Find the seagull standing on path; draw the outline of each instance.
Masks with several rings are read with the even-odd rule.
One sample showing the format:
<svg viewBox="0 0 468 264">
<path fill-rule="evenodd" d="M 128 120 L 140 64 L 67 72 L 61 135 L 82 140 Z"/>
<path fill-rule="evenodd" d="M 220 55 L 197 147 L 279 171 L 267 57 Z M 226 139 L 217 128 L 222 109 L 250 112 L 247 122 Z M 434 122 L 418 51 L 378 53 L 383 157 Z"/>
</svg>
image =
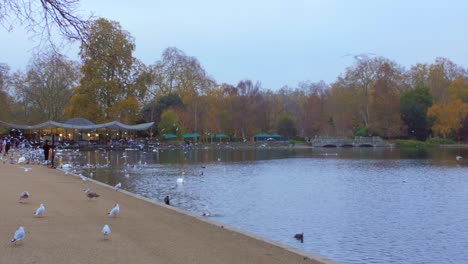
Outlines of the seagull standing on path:
<svg viewBox="0 0 468 264">
<path fill-rule="evenodd" d="M 121 182 L 118 182 L 114 187 L 116 191 L 121 188 L 122 184 L 121 186 Z"/>
<path fill-rule="evenodd" d="M 105 224 L 102 230 L 102 233 L 104 237 L 104 239 L 109 239 L 109 236 L 111 232 L 111 230 L 109 226 L 110 225 Z"/>
<path fill-rule="evenodd" d="M 24 203 L 22 202 L 30 197 L 30 196 L 28 192 L 27 191 L 23 191 L 20 196 L 19 201 L 20 203 Z"/>
<path fill-rule="evenodd" d="M 39 207 L 40 208 L 37 208 L 34 214 L 36 215 L 34 216 L 41 217 L 42 217 L 45 211 L 45 207 L 43 203 L 41 203 Z"/>
<path fill-rule="evenodd" d="M 117 215 L 120 211 L 119 205 L 117 202 L 115 205 L 108 214 L 109 216 L 116 217 Z"/>
<path fill-rule="evenodd" d="M 25 237 L 25 231 L 23 226 L 21 226 L 15 231 L 13 239 L 12 238 L 11 243 L 14 243 L 16 245 L 17 240 L 18 241 L 22 241 Z"/>
</svg>

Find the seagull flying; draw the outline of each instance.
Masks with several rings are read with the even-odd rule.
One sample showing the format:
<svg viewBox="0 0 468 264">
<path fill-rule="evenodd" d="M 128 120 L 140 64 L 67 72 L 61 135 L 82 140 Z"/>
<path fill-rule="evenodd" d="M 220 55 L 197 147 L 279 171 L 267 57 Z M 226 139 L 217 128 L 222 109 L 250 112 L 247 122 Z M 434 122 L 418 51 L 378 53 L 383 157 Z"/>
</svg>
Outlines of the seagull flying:
<svg viewBox="0 0 468 264">
<path fill-rule="evenodd" d="M 40 208 L 37 208 L 34 214 L 36 215 L 34 216 L 41 217 L 42 217 L 45 211 L 45 207 L 43 203 L 41 203 L 39 207 Z"/>
<path fill-rule="evenodd" d="M 111 229 L 110 229 L 109 225 L 105 224 L 103 228 L 102 229 L 102 234 L 104 235 L 104 239 L 108 239 L 108 237 L 111 233 Z"/>
<path fill-rule="evenodd" d="M 28 199 L 30 196 L 28 192 L 27 191 L 23 191 L 20 196 L 19 200 L 22 204 L 23 200 L 24 200 Z"/>
<path fill-rule="evenodd" d="M 15 232 L 13 239 L 12 238 L 11 243 L 14 243 L 16 245 L 17 240 L 18 241 L 22 241 L 25 237 L 25 231 L 23 226 L 20 226 Z"/>
<path fill-rule="evenodd" d="M 100 195 L 93 191 L 92 192 L 89 188 L 85 190 L 86 196 L 90 199 L 99 197 Z"/>
<path fill-rule="evenodd" d="M 117 202 L 115 205 L 108 214 L 109 216 L 116 217 L 120 210 L 119 205 Z"/>
<path fill-rule="evenodd" d="M 116 191 L 121 188 L 122 184 L 121 186 L 121 182 L 117 183 L 114 187 Z"/>
</svg>

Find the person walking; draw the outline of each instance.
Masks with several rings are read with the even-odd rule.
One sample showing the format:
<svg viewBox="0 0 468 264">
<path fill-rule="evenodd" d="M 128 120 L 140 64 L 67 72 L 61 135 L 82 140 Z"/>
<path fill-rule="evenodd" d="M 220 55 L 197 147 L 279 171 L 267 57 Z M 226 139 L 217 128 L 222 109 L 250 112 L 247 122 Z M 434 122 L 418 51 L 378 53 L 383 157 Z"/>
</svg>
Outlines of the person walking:
<svg viewBox="0 0 468 264">
<path fill-rule="evenodd" d="M 43 146 L 44 154 L 44 162 L 47 166 L 48 163 L 49 153 L 51 146 L 49 144 L 49 140 L 46 140 Z"/>
</svg>

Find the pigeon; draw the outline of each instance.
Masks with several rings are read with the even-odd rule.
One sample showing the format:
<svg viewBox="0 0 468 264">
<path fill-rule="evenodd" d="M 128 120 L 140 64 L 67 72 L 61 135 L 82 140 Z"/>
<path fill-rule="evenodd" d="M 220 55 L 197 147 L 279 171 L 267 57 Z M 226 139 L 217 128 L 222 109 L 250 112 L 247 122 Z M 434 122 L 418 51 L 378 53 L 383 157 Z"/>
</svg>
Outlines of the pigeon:
<svg viewBox="0 0 468 264">
<path fill-rule="evenodd" d="M 27 191 L 23 191 L 21 194 L 19 200 L 21 204 L 22 202 L 30 197 L 29 193 Z"/>
<path fill-rule="evenodd" d="M 121 182 L 117 183 L 114 187 L 116 191 L 121 188 L 122 184 L 121 186 Z"/>
<path fill-rule="evenodd" d="M 109 216 L 116 217 L 120 210 L 119 205 L 117 202 L 115 205 L 108 214 Z"/>
<path fill-rule="evenodd" d="M 102 229 L 102 234 L 104 235 L 104 239 L 108 239 L 109 234 L 110 236 L 111 230 L 109 226 L 110 225 L 105 224 L 103 228 Z"/>
<path fill-rule="evenodd" d="M 14 243 L 16 245 L 17 240 L 18 241 L 22 241 L 25 237 L 25 231 L 23 226 L 20 226 L 15 232 L 13 239 L 12 238 L 11 243 Z"/>
<path fill-rule="evenodd" d="M 40 208 L 37 208 L 34 214 L 36 215 L 34 216 L 41 217 L 42 217 L 45 211 L 45 207 L 43 203 L 41 203 L 39 207 Z"/>
<path fill-rule="evenodd" d="M 90 199 L 99 197 L 100 195 L 93 191 L 92 192 L 89 188 L 85 190 L 86 196 Z"/>
<path fill-rule="evenodd" d="M 297 233 L 299 234 L 296 234 L 295 233 L 294 238 L 298 240 L 302 243 L 303 243 L 304 237 L 304 233 Z"/>
</svg>

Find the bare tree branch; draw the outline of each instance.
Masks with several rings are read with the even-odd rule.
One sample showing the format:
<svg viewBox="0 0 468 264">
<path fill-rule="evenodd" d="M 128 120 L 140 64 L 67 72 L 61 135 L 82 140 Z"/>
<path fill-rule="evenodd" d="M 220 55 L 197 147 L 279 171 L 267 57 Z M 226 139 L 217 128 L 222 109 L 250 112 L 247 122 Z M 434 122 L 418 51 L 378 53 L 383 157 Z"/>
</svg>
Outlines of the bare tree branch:
<svg viewBox="0 0 468 264">
<path fill-rule="evenodd" d="M 68 40 L 73 40 L 84 41 L 87 27 L 91 17 L 84 19 L 78 13 L 78 8 L 79 0 L 0 0 L 0 24 L 9 31 L 13 30 L 15 25 L 21 25 L 34 35 L 39 36 L 41 41 L 46 40 L 52 43 L 52 35 L 56 30 Z"/>
</svg>

